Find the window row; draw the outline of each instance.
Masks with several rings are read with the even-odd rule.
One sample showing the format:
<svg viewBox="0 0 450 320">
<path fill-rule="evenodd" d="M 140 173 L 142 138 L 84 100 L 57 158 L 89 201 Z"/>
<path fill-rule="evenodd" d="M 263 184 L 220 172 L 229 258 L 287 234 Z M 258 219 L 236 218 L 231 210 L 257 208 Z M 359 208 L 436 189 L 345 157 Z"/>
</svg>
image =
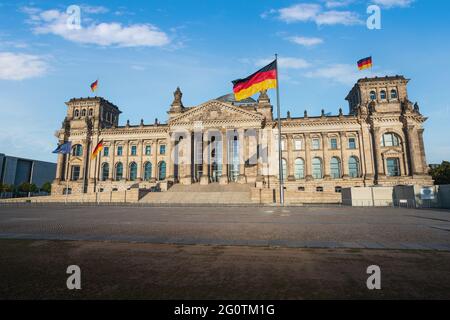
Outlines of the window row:
<svg viewBox="0 0 450 320">
<path fill-rule="evenodd" d="M 320 150 L 321 148 L 321 139 L 319 138 L 312 138 L 311 141 L 311 149 L 314 150 Z M 329 143 L 328 148 L 332 150 L 336 150 L 339 149 L 338 138 L 333 138 L 333 137 L 329 139 Z M 350 149 L 356 149 L 357 147 L 356 138 L 354 137 L 349 137 L 347 140 L 347 148 Z M 304 148 L 304 141 L 300 139 L 294 139 L 294 151 L 299 150 L 303 150 Z M 286 139 L 282 139 L 282 151 L 286 151 L 287 149 L 287 144 L 286 146 L 287 141 Z"/>
<path fill-rule="evenodd" d="M 78 117 L 82 116 L 83 117 L 87 115 L 89 116 L 93 116 L 93 110 L 91 107 L 90 109 L 86 110 L 88 109 L 81 109 L 81 112 L 79 109 L 75 109 L 74 112 L 74 117 Z"/>
<path fill-rule="evenodd" d="M 148 181 L 153 178 L 152 175 L 152 162 L 145 162 L 143 166 L 143 173 L 142 178 L 144 181 Z M 129 167 L 127 179 L 134 182 L 137 178 L 137 172 L 138 166 L 136 162 L 130 162 Z M 124 168 L 122 163 L 118 162 L 115 166 L 114 174 L 113 179 L 117 181 L 124 179 Z M 161 160 L 158 164 L 157 178 L 159 180 L 164 180 L 166 177 L 166 162 Z M 103 182 L 109 178 L 110 171 L 110 167 L 109 163 L 103 163 L 101 166 L 101 173 L 100 178 Z"/>
<path fill-rule="evenodd" d="M 79 157 L 83 155 L 83 149 L 82 145 L 78 144 L 72 148 L 72 155 L 75 156 L 79 156 Z M 137 146 L 133 144 L 130 148 L 130 155 L 134 156 L 137 155 Z M 108 157 L 110 153 L 110 149 L 108 146 L 104 146 L 106 147 L 103 147 L 103 156 Z M 116 155 L 118 156 L 122 156 L 123 154 L 123 146 L 117 146 L 116 151 Z M 147 155 L 151 155 L 151 148 L 150 144 L 145 146 L 144 154 Z M 166 146 L 164 145 L 160 145 L 159 148 L 159 154 L 164 155 L 166 151 Z"/>
<path fill-rule="evenodd" d="M 390 92 L 390 99 L 397 99 L 398 97 L 398 95 L 397 90 L 393 89 Z M 381 90 L 380 93 L 380 100 L 386 100 L 387 98 L 387 91 L 385 90 Z M 375 101 L 373 100 L 377 100 L 377 92 L 374 90 L 373 89 L 370 93 L 370 100 Z"/>
<path fill-rule="evenodd" d="M 338 179 L 342 177 L 342 168 L 340 159 L 337 157 L 332 157 L 329 164 L 330 172 L 330 176 L 334 179 Z M 323 163 L 320 157 L 313 158 L 311 163 L 312 175 L 313 179 L 322 179 L 324 175 L 323 170 Z M 359 161 L 357 157 L 351 156 L 348 161 L 348 175 L 353 178 L 356 178 L 360 176 Z M 295 179 L 305 179 L 305 161 L 301 158 L 297 158 L 294 163 L 294 175 Z M 287 175 L 287 161 L 284 159 L 282 159 L 283 179 L 286 179 Z"/>
</svg>

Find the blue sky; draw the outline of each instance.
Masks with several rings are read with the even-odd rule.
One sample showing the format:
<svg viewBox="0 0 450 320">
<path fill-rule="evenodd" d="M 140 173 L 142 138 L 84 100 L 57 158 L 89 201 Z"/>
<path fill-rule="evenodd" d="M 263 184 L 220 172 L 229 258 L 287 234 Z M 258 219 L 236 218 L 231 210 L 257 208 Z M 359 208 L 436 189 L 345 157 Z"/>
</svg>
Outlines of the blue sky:
<svg viewBox="0 0 450 320">
<path fill-rule="evenodd" d="M 419 102 L 423 115 L 429 116 L 425 134 L 428 162 L 435 163 L 450 159 L 450 145 L 448 141 L 450 113 L 450 79 L 449 2 L 434 0 L 334 0 L 286 1 L 282 0 L 172 1 L 73 1 L 5 2 L 0 1 L 0 152 L 12 155 L 55 161 L 56 157 L 51 152 L 56 144 L 55 131 L 59 129 L 66 112 L 65 102 L 74 97 L 92 96 L 88 85 L 99 77 L 99 95 L 118 105 L 123 112 L 120 122 L 138 123 L 142 117 L 147 124 L 157 118 L 164 121 L 176 87 L 181 86 L 185 106 L 195 105 L 231 92 L 231 80 L 249 75 L 278 53 L 280 57 L 280 82 L 282 113 L 290 111 L 292 116 L 300 116 L 306 108 L 309 114 L 319 114 L 322 108 L 336 114 L 340 106 L 347 112 L 348 106 L 344 98 L 357 78 L 373 75 L 401 74 L 411 79 L 409 90 L 410 100 Z M 369 30 L 366 26 L 367 6 L 376 3 L 381 9 L 381 30 Z M 68 29 L 66 10 L 71 4 L 81 7 L 81 30 Z M 356 60 L 373 55 L 375 65 L 372 71 L 357 71 Z"/>
</svg>

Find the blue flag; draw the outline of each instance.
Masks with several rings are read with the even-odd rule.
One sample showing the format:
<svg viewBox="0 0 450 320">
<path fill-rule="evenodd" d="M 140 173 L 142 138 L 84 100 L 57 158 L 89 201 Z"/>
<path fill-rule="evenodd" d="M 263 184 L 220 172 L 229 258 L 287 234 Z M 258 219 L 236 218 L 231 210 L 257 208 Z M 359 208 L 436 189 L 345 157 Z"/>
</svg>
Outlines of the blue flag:
<svg viewBox="0 0 450 320">
<path fill-rule="evenodd" d="M 70 154 L 71 150 L 71 142 L 64 142 L 63 144 L 59 144 L 55 150 L 52 153 L 66 154 Z"/>
</svg>

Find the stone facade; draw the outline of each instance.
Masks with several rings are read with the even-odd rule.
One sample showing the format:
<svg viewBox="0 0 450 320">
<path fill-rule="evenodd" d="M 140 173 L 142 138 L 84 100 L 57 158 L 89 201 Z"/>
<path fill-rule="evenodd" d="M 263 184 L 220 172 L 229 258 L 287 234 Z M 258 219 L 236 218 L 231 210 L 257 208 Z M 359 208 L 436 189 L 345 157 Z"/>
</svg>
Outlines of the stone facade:
<svg viewBox="0 0 450 320">
<path fill-rule="evenodd" d="M 187 185 L 197 183 L 204 185 L 212 183 L 225 184 L 233 183 L 248 184 L 257 189 L 268 189 L 264 193 L 279 186 L 277 125 L 272 106 L 266 92 L 262 92 L 257 101 L 250 99 L 236 102 L 230 94 L 193 107 L 185 107 L 182 102 L 182 93 L 178 87 L 174 94 L 174 99 L 168 111 L 168 122 L 162 123 L 130 125 L 128 120 L 125 126 L 118 126 L 120 112 L 117 106 L 100 97 L 72 99 L 67 103 L 67 115 L 57 135 L 59 142 L 72 141 L 72 152 L 70 156 L 58 155 L 56 178 L 52 189 L 54 194 L 63 194 L 66 188 L 72 193 L 92 193 L 96 191 L 122 191 L 132 188 L 147 189 L 155 187 L 164 191 L 177 183 Z M 349 112 L 345 115 L 342 110 L 336 115 L 309 116 L 305 110 L 304 117 L 293 117 L 288 113 L 287 117 L 281 119 L 282 135 L 283 179 L 287 192 L 303 192 L 307 194 L 340 192 L 341 188 L 359 186 L 411 184 L 431 185 L 432 181 L 428 173 L 423 138 L 423 124 L 426 118 L 420 114 L 419 106 L 408 101 L 407 88 L 408 80 L 401 76 L 380 78 L 367 78 L 359 80 L 348 94 Z M 101 139 L 105 148 L 97 158 L 91 159 L 92 150 Z"/>
</svg>

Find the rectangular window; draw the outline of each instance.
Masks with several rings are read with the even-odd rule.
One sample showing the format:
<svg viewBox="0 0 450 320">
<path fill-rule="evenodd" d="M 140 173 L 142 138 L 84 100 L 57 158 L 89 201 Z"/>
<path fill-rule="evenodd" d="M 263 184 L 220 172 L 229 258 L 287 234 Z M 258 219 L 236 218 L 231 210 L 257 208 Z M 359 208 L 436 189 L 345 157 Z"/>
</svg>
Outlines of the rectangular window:
<svg viewBox="0 0 450 320">
<path fill-rule="evenodd" d="M 348 143 L 349 150 L 350 149 L 356 149 L 356 139 L 354 138 L 349 138 Z"/>
<path fill-rule="evenodd" d="M 294 143 L 295 150 L 301 150 L 302 148 L 302 140 L 295 140 Z"/>
<path fill-rule="evenodd" d="M 149 145 L 148 144 L 145 148 L 145 155 L 150 155 L 151 153 L 151 146 Z"/>
<path fill-rule="evenodd" d="M 399 159 L 397 158 L 389 158 L 386 160 L 387 170 L 387 175 L 392 177 L 396 176 L 400 176 L 400 166 Z"/>
<path fill-rule="evenodd" d="M 80 175 L 80 166 L 72 166 L 72 173 L 71 177 L 72 176 L 71 180 L 74 181 L 80 180 L 79 179 Z"/>
<path fill-rule="evenodd" d="M 131 155 L 135 156 L 137 152 L 137 148 L 134 144 L 132 147 L 131 145 Z"/>
<path fill-rule="evenodd" d="M 123 148 L 122 146 L 118 146 L 117 149 L 117 156 L 122 156 Z"/>
<path fill-rule="evenodd" d="M 312 139 L 312 149 L 315 150 L 321 149 L 320 148 L 320 140 L 321 139 L 316 138 Z"/>
<path fill-rule="evenodd" d="M 164 145 L 160 145 L 160 154 L 163 155 L 164 155 L 166 150 L 166 146 Z"/>
<path fill-rule="evenodd" d="M 331 138 L 330 141 L 330 149 L 335 150 L 338 148 L 337 145 L 337 139 L 335 138 Z"/>
<path fill-rule="evenodd" d="M 109 147 L 104 147 L 103 150 L 103 154 L 105 157 L 109 156 Z"/>
</svg>

